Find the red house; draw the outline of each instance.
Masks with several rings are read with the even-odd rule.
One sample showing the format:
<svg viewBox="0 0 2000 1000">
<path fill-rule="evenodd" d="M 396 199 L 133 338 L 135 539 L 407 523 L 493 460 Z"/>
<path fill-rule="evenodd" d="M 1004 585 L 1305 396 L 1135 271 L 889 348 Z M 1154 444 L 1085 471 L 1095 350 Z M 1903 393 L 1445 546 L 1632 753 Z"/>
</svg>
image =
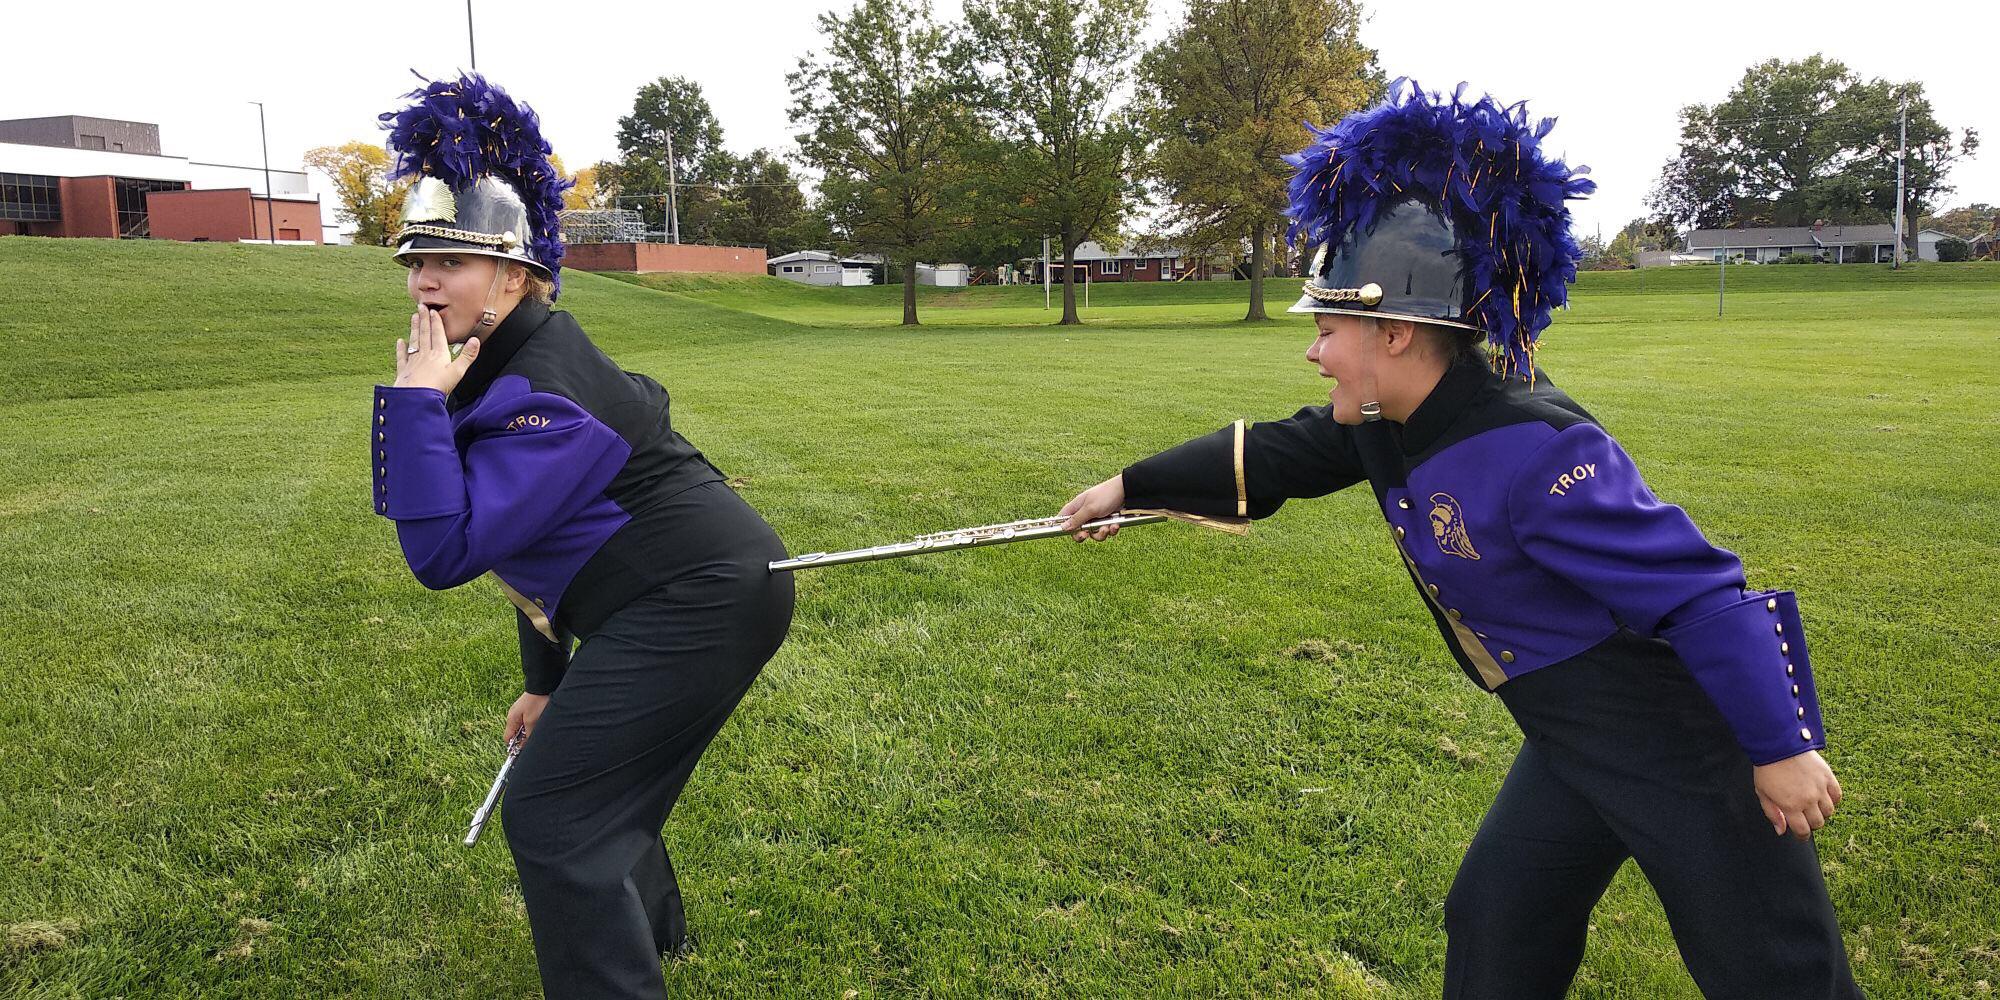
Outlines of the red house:
<svg viewBox="0 0 2000 1000">
<path fill-rule="evenodd" d="M 1115 253 L 1108 251 L 1096 241 L 1085 241 L 1077 247 L 1073 257 L 1072 284 L 1104 282 L 1205 280 L 1211 275 L 1209 261 L 1185 258 L 1179 248 L 1156 248 L 1148 250 L 1129 248 Z M 1062 263 L 1059 248 L 1051 248 L 1052 281 L 1060 284 Z M 1036 283 L 1043 281 L 1042 261 L 1037 257 L 1028 263 L 1027 269 Z"/>
</svg>

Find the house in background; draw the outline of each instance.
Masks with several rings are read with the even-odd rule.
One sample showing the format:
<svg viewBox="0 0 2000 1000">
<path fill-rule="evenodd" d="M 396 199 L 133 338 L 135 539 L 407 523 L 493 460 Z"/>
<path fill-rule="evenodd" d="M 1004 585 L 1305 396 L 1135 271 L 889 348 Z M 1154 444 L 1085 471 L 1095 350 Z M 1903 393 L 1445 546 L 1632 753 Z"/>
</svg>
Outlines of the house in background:
<svg viewBox="0 0 2000 1000">
<path fill-rule="evenodd" d="M 1146 281 L 1203 280 L 1210 276 L 1211 265 L 1206 261 L 1186 261 L 1179 248 L 1159 248 L 1141 251 L 1133 247 L 1113 254 L 1096 241 L 1086 241 L 1078 245 L 1073 255 L 1072 283 Z M 1042 260 L 1035 258 L 1024 262 L 1033 282 L 1043 282 Z M 1059 249 L 1051 249 L 1055 259 L 1050 261 L 1053 282 L 1060 283 L 1062 263 Z"/>
<path fill-rule="evenodd" d="M 806 284 L 829 286 L 854 286 L 875 284 L 875 271 L 879 261 L 862 256 L 840 257 L 828 251 L 803 250 L 767 260 L 768 273 L 781 278 Z"/>
<path fill-rule="evenodd" d="M 1834 263 L 1887 263 L 1892 261 L 1896 239 L 1893 224 L 1847 226 L 1816 223 L 1809 227 L 1774 227 L 1731 229 L 1697 229 L 1688 236 L 1688 253 L 1720 263 L 1726 259 L 1767 263 L 1795 255 L 1804 255 Z"/>
<path fill-rule="evenodd" d="M 1961 238 L 1954 234 L 1930 228 L 1918 230 L 1917 237 L 1917 252 L 1916 259 L 1922 261 L 1938 261 L 1937 246 L 1940 241 Z"/>
<path fill-rule="evenodd" d="M 120 238 L 159 238 L 189 241 L 241 241 L 324 242 L 320 205 L 304 171 L 270 170 L 268 192 L 263 168 L 199 162 L 161 154 L 157 124 L 77 116 L 0 120 L 0 235 Z"/>
<path fill-rule="evenodd" d="M 950 263 L 934 265 L 918 263 L 916 267 L 917 281 L 918 285 L 929 285 L 943 287 L 965 287 L 969 282 L 970 267 L 962 263 Z"/>
</svg>

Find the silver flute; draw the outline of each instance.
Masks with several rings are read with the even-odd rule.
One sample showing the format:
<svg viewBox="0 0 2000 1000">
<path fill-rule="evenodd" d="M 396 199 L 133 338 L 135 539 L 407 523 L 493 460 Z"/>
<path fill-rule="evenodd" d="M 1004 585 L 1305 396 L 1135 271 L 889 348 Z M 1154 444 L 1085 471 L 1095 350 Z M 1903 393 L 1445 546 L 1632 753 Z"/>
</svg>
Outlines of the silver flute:
<svg viewBox="0 0 2000 1000">
<path fill-rule="evenodd" d="M 768 568 L 773 572 L 787 572 L 816 567 L 847 564 L 1047 538 L 1062 537 L 1072 533 L 1062 529 L 1067 517 L 1055 516 L 972 527 L 921 535 L 907 541 L 832 553 L 818 552 L 771 562 Z M 1173 512 L 1146 510 L 1128 510 L 1083 524 L 1077 531 L 1092 531 L 1112 526 L 1123 527 L 1158 523 L 1169 520 L 1185 521 L 1237 534 L 1248 531 L 1237 519 L 1204 517 Z"/>
<path fill-rule="evenodd" d="M 500 798 L 515 761 L 525 741 L 525 733 L 520 733 L 508 742 L 506 756 L 484 800 L 474 813 L 469 830 L 462 843 L 468 847 L 475 845 Z"/>
</svg>

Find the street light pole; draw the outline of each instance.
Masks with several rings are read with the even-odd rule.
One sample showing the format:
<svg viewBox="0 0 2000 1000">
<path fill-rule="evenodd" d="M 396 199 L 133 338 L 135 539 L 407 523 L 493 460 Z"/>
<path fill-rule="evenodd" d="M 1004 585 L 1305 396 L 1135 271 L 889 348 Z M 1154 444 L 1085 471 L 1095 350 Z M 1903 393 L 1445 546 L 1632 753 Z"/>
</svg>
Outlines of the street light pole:
<svg viewBox="0 0 2000 1000">
<path fill-rule="evenodd" d="M 259 107 L 260 131 L 260 142 L 263 152 L 263 167 L 265 183 L 265 195 L 267 210 L 267 225 L 269 241 L 274 244 L 277 240 L 274 217 L 273 194 L 269 166 L 267 133 L 265 127 L 265 115 L 263 101 L 249 101 Z"/>
</svg>

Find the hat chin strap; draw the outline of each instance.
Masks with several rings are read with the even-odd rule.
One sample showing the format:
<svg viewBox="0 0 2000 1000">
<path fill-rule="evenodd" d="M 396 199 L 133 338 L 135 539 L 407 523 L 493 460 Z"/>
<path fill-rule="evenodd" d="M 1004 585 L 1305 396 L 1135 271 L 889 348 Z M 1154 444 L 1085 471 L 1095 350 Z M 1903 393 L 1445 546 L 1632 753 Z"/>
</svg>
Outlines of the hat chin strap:
<svg viewBox="0 0 2000 1000">
<path fill-rule="evenodd" d="M 496 263 L 495 277 L 490 285 L 484 308 L 477 323 L 479 327 L 495 327 L 498 322 L 496 307 L 507 274 L 504 263 Z"/>
<path fill-rule="evenodd" d="M 1371 423 L 1383 420 L 1382 405 L 1380 401 L 1379 385 L 1376 376 L 1376 367 L 1371 349 L 1364 347 L 1361 362 L 1362 369 L 1360 383 L 1364 401 L 1360 405 L 1360 412 L 1364 423 Z M 1371 334 L 1380 333 L 1379 324 L 1370 330 Z"/>
</svg>

